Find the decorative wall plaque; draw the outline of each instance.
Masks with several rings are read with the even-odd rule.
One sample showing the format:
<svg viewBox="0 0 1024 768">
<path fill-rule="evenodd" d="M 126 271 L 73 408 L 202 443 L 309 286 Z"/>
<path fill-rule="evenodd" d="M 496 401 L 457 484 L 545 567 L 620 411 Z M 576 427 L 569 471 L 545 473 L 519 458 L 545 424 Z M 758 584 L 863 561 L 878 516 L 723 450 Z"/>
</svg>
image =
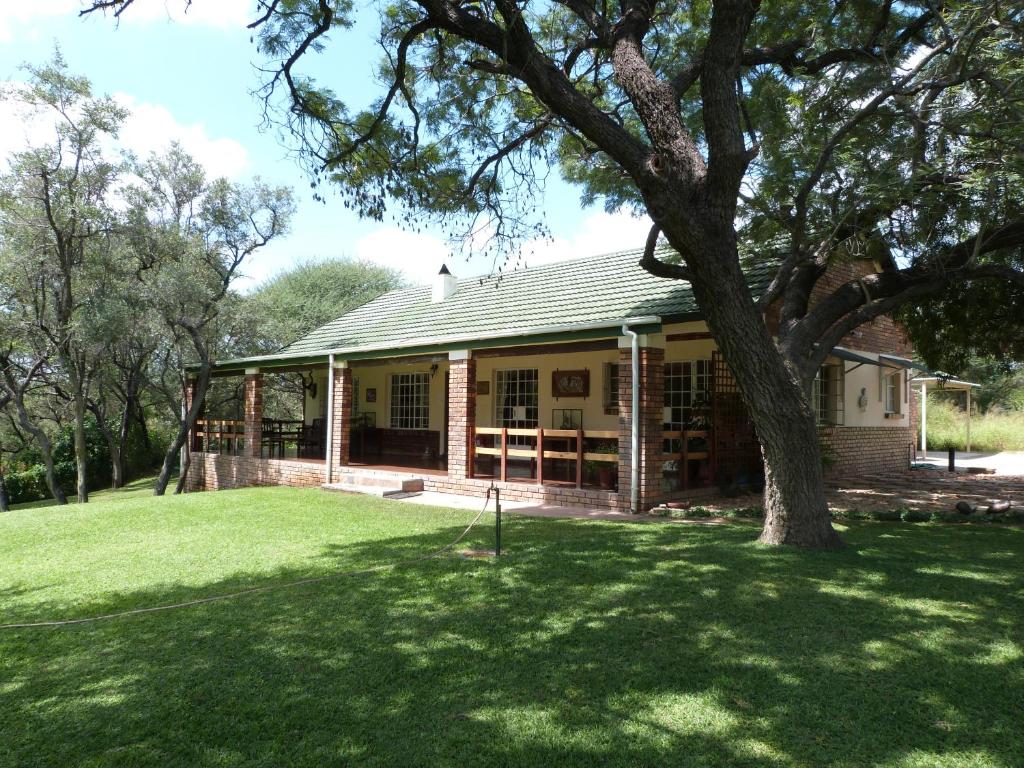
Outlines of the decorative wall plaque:
<svg viewBox="0 0 1024 768">
<path fill-rule="evenodd" d="M 588 397 L 590 388 L 590 374 L 588 369 L 581 370 L 555 370 L 552 375 L 552 393 L 555 398 Z"/>
</svg>

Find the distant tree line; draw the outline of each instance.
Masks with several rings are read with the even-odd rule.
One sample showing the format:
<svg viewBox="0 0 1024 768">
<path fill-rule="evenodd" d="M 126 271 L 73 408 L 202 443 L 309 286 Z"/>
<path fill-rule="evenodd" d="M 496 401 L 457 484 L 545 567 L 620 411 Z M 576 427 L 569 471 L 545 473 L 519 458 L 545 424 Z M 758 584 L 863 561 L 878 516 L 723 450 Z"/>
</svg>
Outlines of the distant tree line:
<svg viewBox="0 0 1024 768">
<path fill-rule="evenodd" d="M 143 160 L 120 149 L 116 138 L 127 113 L 109 97 L 94 96 L 88 79 L 70 74 L 58 51 L 45 66 L 27 66 L 28 83 L 11 86 L 2 96 L 24 108 L 26 120 L 54 126 L 47 139 L 10 154 L 0 175 L 0 511 L 17 501 L 49 496 L 64 504 L 69 494 L 86 503 L 90 491 L 105 484 L 118 488 L 133 477 L 160 467 L 155 493 L 162 494 L 176 470 L 179 451 L 210 387 L 212 362 L 217 358 L 272 351 L 399 282 L 393 271 L 349 261 L 309 261 L 244 296 L 235 288 L 243 266 L 255 252 L 286 233 L 294 210 L 291 190 L 255 180 L 245 183 L 209 178 L 200 164 L 176 144 Z M 190 413 L 183 413 L 184 364 L 197 363 L 197 399 Z"/>
</svg>

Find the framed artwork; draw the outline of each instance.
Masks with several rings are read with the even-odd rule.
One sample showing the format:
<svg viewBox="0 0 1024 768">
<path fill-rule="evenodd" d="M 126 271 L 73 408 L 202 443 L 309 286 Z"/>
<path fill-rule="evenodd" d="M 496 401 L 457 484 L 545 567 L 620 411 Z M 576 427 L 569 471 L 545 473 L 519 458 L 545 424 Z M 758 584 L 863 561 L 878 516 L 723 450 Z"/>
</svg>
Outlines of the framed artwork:
<svg viewBox="0 0 1024 768">
<path fill-rule="evenodd" d="M 552 375 L 552 394 L 555 398 L 588 397 L 590 388 L 590 374 L 588 369 L 581 370 L 555 370 Z"/>
<path fill-rule="evenodd" d="M 476 395 L 489 395 L 489 381 L 478 381 L 476 384 Z"/>
<path fill-rule="evenodd" d="M 377 402 L 377 392 L 376 388 L 366 388 L 366 403 L 373 403 Z"/>
</svg>

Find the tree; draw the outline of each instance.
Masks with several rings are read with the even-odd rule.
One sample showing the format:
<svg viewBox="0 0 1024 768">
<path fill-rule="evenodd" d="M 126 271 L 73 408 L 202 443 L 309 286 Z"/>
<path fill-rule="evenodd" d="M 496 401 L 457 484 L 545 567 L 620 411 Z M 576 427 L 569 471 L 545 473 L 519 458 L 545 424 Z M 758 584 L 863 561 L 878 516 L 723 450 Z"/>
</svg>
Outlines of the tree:
<svg viewBox="0 0 1024 768">
<path fill-rule="evenodd" d="M 254 320 L 248 324 L 255 336 L 249 341 L 250 354 L 270 354 L 351 310 L 402 284 L 401 275 L 392 269 L 350 259 L 311 259 L 273 277 L 261 284 L 245 298 L 241 311 Z"/>
<path fill-rule="evenodd" d="M 1022 9 L 990 0 L 772 3 L 738 0 L 675 4 L 627 0 L 616 3 L 569 0 L 532 4 L 507 0 L 392 0 L 380 13 L 384 89 L 378 102 L 360 111 L 301 71 L 304 63 L 352 25 L 349 0 L 258 0 L 260 16 L 251 23 L 270 62 L 263 94 L 270 110 L 284 98 L 283 121 L 299 141 L 317 183 L 336 183 L 359 214 L 379 219 L 390 206 L 441 218 L 487 219 L 500 239 L 521 229 L 547 166 L 556 165 L 591 198 L 644 211 L 654 220 L 641 268 L 668 279 L 687 280 L 737 381 L 761 439 L 766 472 L 764 542 L 827 548 L 841 544 L 829 521 L 811 392 L 814 376 L 833 347 L 858 325 L 966 279 L 1022 282 L 1020 266 L 1007 257 L 1024 242 L 1019 176 L 1024 158 L 1020 99 Z M 852 254 L 870 256 L 867 271 L 829 290 L 819 282 L 831 264 Z M 751 248 L 752 261 L 771 264 L 774 276 L 763 296 L 750 294 L 739 253 L 741 244 Z M 682 263 L 668 263 L 655 256 L 659 234 L 681 255 Z M 123 13 L 138 0 L 93 0 L 90 8 Z"/>
<path fill-rule="evenodd" d="M 73 410 L 78 502 L 88 501 L 87 453 L 85 423 L 90 372 L 95 360 L 83 339 L 82 312 L 87 312 L 89 280 L 97 265 L 96 251 L 104 247 L 112 216 L 107 200 L 119 168 L 105 157 L 101 143 L 115 134 L 126 113 L 109 98 L 93 98 L 88 80 L 68 74 L 65 62 L 57 50 L 51 63 L 41 67 L 25 66 L 31 77 L 26 87 L 14 89 L 10 95 L 36 113 L 42 112 L 56 120 L 53 141 L 12 154 L 10 171 L 0 179 L 4 202 L 0 224 L 9 257 L 25 261 L 35 278 L 30 281 L 36 324 L 51 346 Z"/>
<path fill-rule="evenodd" d="M 224 179 L 208 181 L 202 168 L 176 144 L 167 153 L 137 165 L 134 172 L 140 181 L 127 192 L 130 208 L 130 242 L 147 308 L 158 316 L 175 343 L 167 359 L 180 359 L 180 349 L 187 347 L 198 366 L 193 403 L 178 421 L 178 431 L 166 454 L 154 490 L 156 495 L 163 495 L 180 452 L 200 412 L 211 377 L 213 361 L 223 341 L 217 321 L 225 300 L 232 297 L 231 287 L 243 262 L 252 254 L 286 231 L 294 207 L 289 189 L 268 186 L 257 180 L 250 184 L 233 184 Z M 181 466 L 178 490 L 182 489 L 188 466 Z"/>
</svg>

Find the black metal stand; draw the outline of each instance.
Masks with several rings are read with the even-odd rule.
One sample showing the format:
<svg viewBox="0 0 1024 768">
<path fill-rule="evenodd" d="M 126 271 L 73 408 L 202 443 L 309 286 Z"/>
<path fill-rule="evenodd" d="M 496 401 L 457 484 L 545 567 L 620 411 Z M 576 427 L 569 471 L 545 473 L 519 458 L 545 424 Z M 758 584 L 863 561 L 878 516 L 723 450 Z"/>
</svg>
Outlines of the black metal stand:
<svg viewBox="0 0 1024 768">
<path fill-rule="evenodd" d="M 500 493 L 500 489 L 492 485 L 495 493 L 496 515 L 495 546 L 495 556 L 498 557 L 501 555 L 501 516 Z"/>
</svg>

